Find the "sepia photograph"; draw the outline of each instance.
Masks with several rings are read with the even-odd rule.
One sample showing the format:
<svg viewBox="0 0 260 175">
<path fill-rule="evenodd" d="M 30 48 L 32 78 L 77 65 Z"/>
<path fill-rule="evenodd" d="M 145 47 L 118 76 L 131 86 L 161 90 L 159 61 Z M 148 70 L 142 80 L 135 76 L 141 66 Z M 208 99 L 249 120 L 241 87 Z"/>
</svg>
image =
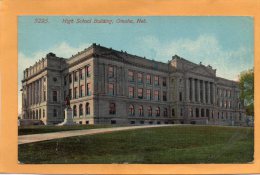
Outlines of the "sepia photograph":
<svg viewBox="0 0 260 175">
<path fill-rule="evenodd" d="M 254 160 L 254 18 L 247 16 L 17 16 L 18 40 L 18 114 L 17 118 L 18 130 L 18 154 L 17 163 L 22 164 L 207 164 L 252 164 Z"/>
</svg>

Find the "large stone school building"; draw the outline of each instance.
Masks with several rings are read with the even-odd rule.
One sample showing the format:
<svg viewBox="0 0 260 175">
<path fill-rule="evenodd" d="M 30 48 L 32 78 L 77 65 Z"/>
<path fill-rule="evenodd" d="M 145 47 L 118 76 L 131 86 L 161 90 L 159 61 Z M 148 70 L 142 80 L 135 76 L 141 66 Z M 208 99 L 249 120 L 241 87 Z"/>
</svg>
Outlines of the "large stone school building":
<svg viewBox="0 0 260 175">
<path fill-rule="evenodd" d="M 117 51 L 111 48 L 107 48 L 93 43 L 91 46 L 67 59 L 56 56 L 54 53 L 49 53 L 43 58 L 28 68 L 24 70 L 24 76 L 22 82 L 22 119 L 42 120 L 44 124 L 51 125 L 60 123 L 64 121 L 65 98 L 70 95 L 70 104 L 73 111 L 73 121 L 79 124 L 127 124 L 131 125 L 150 124 L 200 124 L 223 125 L 244 125 L 245 121 L 245 111 L 243 107 L 243 102 L 239 99 L 240 91 L 237 82 L 216 76 L 216 69 L 213 69 L 210 65 L 196 64 L 189 61 L 176 55 L 167 63 L 164 63 L 130 54 L 124 51 Z"/>
</svg>

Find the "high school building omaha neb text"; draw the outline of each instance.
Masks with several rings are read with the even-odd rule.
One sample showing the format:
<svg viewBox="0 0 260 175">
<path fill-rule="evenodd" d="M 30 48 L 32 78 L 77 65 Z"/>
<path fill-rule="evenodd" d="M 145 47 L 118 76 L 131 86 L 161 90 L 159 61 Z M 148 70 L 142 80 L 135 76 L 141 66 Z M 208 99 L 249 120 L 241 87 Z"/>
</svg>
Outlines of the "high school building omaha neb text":
<svg viewBox="0 0 260 175">
<path fill-rule="evenodd" d="M 24 70 L 24 77 L 22 81 L 22 119 L 42 120 L 46 125 L 62 123 L 64 119 L 65 100 L 66 96 L 70 96 L 70 105 L 73 111 L 73 119 L 76 123 L 83 124 L 166 124 L 179 123 L 229 125 L 243 125 L 245 122 L 245 112 L 242 101 L 239 98 L 240 91 L 237 82 L 218 77 L 216 75 L 216 69 L 213 69 L 210 65 L 196 64 L 189 61 L 176 55 L 167 63 L 164 63 L 144 58 L 122 51 L 118 51 L 98 45 L 94 44 L 88 48 L 67 59 L 56 56 L 54 53 L 50 53 L 30 67 Z"/>
</svg>

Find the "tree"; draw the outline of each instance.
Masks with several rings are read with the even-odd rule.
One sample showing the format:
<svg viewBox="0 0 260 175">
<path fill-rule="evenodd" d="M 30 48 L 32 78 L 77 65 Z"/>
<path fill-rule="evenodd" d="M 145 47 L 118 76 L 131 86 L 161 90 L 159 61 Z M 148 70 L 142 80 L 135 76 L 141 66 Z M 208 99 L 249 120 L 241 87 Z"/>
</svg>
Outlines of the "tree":
<svg viewBox="0 0 260 175">
<path fill-rule="evenodd" d="M 250 69 L 245 71 L 244 71 L 240 73 L 239 78 L 239 84 L 241 92 L 240 97 L 243 102 L 244 100 L 245 110 L 246 108 L 246 113 L 247 115 L 254 116 L 254 69 Z"/>
</svg>

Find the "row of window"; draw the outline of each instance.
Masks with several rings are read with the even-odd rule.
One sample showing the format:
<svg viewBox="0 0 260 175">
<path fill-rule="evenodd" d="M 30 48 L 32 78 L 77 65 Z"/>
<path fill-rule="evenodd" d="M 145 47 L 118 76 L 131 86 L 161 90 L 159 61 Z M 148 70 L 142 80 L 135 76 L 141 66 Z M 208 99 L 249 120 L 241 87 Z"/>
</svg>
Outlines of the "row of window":
<svg viewBox="0 0 260 175">
<path fill-rule="evenodd" d="M 214 118 L 214 114 L 213 110 L 209 111 L 211 110 L 207 109 L 206 110 L 202 108 L 201 109 L 197 108 L 195 108 L 195 116 L 194 115 L 194 113 L 193 108 L 190 108 L 189 111 L 189 115 L 190 117 L 207 117 L 209 118 L 211 114 L 211 118 Z M 233 118 L 232 113 L 226 112 L 217 112 L 217 118 L 220 119 L 220 118 L 222 119 L 226 118 L 224 119 L 228 119 L 228 117 L 232 120 Z M 242 120 L 242 116 L 240 112 L 239 115 L 239 120 Z"/>
<path fill-rule="evenodd" d="M 86 89 L 84 85 L 80 85 L 78 89 L 78 87 L 74 87 L 73 90 L 73 97 L 72 94 L 72 90 L 70 87 L 68 94 L 67 93 L 66 89 L 65 91 L 64 89 L 64 99 L 67 97 L 65 96 L 69 95 L 70 99 L 75 99 L 80 98 L 86 96 L 91 96 L 91 83 L 87 83 L 86 85 Z"/>
<path fill-rule="evenodd" d="M 68 84 L 67 83 L 67 76 L 69 80 L 69 83 L 72 83 L 72 78 L 73 78 L 75 83 L 76 81 L 77 83 L 78 79 L 83 80 L 85 75 L 86 79 L 87 78 L 91 76 L 91 67 L 92 66 L 89 65 L 85 66 L 85 68 L 82 68 L 69 74 L 69 75 L 64 77 L 64 85 Z"/>
<path fill-rule="evenodd" d="M 45 117 L 45 109 L 41 110 L 41 109 L 37 110 L 34 110 L 29 112 L 27 117 L 30 119 L 37 119 L 37 120 Z"/>
<path fill-rule="evenodd" d="M 114 96 L 115 94 L 115 85 L 113 83 L 109 83 L 108 86 L 108 93 L 110 96 Z M 128 97 L 131 98 L 135 98 L 135 88 L 133 86 L 129 86 L 128 89 Z M 140 99 L 144 99 L 144 92 L 143 88 L 137 88 L 137 98 Z M 153 98 L 155 101 L 159 101 L 160 99 L 160 91 L 158 90 L 154 90 L 153 97 Z M 152 100 L 152 90 L 150 89 L 146 89 L 146 99 L 148 100 Z M 165 101 L 167 101 L 167 92 L 165 91 L 163 91 L 163 96 L 162 100 Z"/>
<path fill-rule="evenodd" d="M 135 116 L 135 109 L 134 105 L 130 105 L 128 109 L 128 115 L 131 116 Z M 138 116 L 144 116 L 144 110 L 142 105 L 141 104 L 138 108 Z M 162 114 L 161 113 L 160 107 L 156 107 L 155 110 L 155 116 L 158 117 Z M 148 116 L 153 116 L 153 112 L 151 111 L 153 111 L 151 106 L 150 105 L 147 109 L 147 112 Z M 166 117 L 168 116 L 168 109 L 166 108 L 164 108 L 163 112 L 163 116 Z"/>
<path fill-rule="evenodd" d="M 73 106 L 73 117 L 77 117 L 79 113 L 79 116 L 83 116 L 83 104 L 79 104 L 79 106 L 78 110 L 76 105 Z M 90 115 L 90 106 L 88 102 L 85 104 L 85 115 Z"/>
<path fill-rule="evenodd" d="M 229 99 L 232 95 L 231 90 L 219 88 L 217 90 L 217 94 L 222 97 L 229 97 Z"/>
<path fill-rule="evenodd" d="M 147 73 L 145 77 L 144 77 L 143 73 L 137 72 L 137 82 L 141 84 L 144 83 L 145 80 L 146 84 L 151 85 L 152 85 L 152 81 L 153 79 L 154 84 L 154 85 L 159 86 L 160 84 L 160 79 L 161 77 L 157 76 L 159 75 L 154 75 L 152 79 L 152 75 L 148 74 Z M 134 71 L 130 70 L 128 72 L 128 81 L 130 82 L 134 82 L 135 80 L 135 75 Z M 167 86 L 166 79 L 166 77 L 162 77 L 162 85 L 165 87 Z"/>
</svg>

